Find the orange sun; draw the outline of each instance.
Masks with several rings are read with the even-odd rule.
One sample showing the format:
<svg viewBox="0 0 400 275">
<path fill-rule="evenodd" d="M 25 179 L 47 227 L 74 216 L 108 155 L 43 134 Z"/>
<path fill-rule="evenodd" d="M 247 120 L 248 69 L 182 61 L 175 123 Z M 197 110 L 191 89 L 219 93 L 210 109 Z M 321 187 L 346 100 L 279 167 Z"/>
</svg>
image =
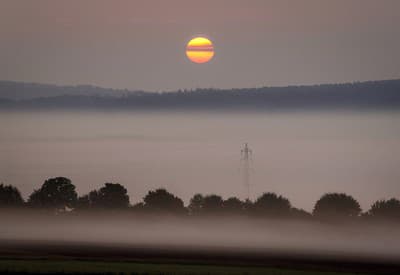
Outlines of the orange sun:
<svg viewBox="0 0 400 275">
<path fill-rule="evenodd" d="M 214 54 L 214 48 L 212 42 L 208 39 L 204 37 L 196 37 L 189 41 L 186 47 L 186 54 L 187 56 L 192 62 L 197 63 L 204 63 L 208 62 L 213 58 Z"/>
</svg>

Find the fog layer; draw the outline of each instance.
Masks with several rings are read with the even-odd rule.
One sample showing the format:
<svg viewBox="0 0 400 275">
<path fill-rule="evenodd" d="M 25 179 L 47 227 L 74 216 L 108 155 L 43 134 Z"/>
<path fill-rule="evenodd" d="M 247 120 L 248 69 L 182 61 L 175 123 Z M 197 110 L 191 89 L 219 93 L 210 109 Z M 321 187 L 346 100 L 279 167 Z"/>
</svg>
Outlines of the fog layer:
<svg viewBox="0 0 400 275">
<path fill-rule="evenodd" d="M 18 240 L 19 244 L 35 241 L 37 247 L 50 243 L 77 244 L 86 247 L 92 245 L 101 245 L 118 248 L 135 248 L 178 249 L 190 251 L 216 251 L 228 253 L 262 253 L 321 257 L 329 258 L 366 260 L 371 258 L 375 261 L 386 260 L 393 261 L 400 260 L 400 249 L 399 226 L 355 224 L 327 224 L 272 220 L 260 220 L 235 218 L 229 219 L 217 219 L 211 218 L 189 220 L 166 218 L 142 219 L 114 216 L 96 217 L 49 217 L 32 214 L 24 217 L 12 215 L 2 215 L 2 218 L 7 217 L 8 221 L 0 227 L 1 243 Z M 39 249 L 34 255 L 40 256 Z M 0 253 L 4 253 L 4 249 L 0 249 Z"/>
<path fill-rule="evenodd" d="M 98 188 L 106 182 L 118 182 L 127 187 L 132 203 L 138 203 L 150 189 L 164 187 L 187 202 L 196 193 L 216 193 L 225 197 L 236 196 L 243 199 L 246 195 L 239 171 L 240 163 L 240 149 L 246 141 L 253 151 L 253 168 L 251 174 L 251 199 L 255 198 L 265 192 L 276 192 L 287 197 L 295 207 L 311 210 L 316 200 L 325 192 L 345 192 L 354 196 L 365 211 L 376 199 L 400 197 L 400 188 L 398 182 L 400 175 L 400 115 L 396 113 L 297 112 L 293 113 L 147 113 L 111 112 L 107 113 L 93 112 L 3 112 L 0 116 L 0 182 L 13 185 L 20 189 L 25 198 L 35 189 L 39 188 L 47 178 L 61 176 L 70 178 L 81 195 Z"/>
</svg>

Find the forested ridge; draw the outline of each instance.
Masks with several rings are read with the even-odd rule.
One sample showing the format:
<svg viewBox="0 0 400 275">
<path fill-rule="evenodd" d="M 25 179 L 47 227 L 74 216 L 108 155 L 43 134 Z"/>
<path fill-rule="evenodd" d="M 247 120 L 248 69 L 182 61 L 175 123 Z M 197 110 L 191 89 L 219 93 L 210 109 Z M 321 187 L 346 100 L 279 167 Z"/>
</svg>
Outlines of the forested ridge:
<svg viewBox="0 0 400 275">
<path fill-rule="evenodd" d="M 138 110 L 156 109 L 162 110 L 187 109 L 236 110 L 270 110 L 303 109 L 398 109 L 400 105 L 400 80 L 384 80 L 380 81 L 359 82 L 340 84 L 329 84 L 305 86 L 270 87 L 233 89 L 207 89 L 181 90 L 173 92 L 153 92 L 133 91 L 125 89 L 110 89 L 87 85 L 75 86 L 62 86 L 0 81 L 0 109 L 55 108 L 115 109 Z"/>
</svg>

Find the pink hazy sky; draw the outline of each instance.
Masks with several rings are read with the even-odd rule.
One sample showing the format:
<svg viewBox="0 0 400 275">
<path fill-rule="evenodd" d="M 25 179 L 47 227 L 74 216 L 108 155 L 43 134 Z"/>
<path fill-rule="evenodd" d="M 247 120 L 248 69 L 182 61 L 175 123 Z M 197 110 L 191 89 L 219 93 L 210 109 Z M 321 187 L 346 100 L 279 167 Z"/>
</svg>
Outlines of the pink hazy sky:
<svg viewBox="0 0 400 275">
<path fill-rule="evenodd" d="M 0 0 L 0 79 L 63 84 L 91 84 L 109 87 L 151 90 L 171 90 L 183 88 L 210 87 L 224 88 L 275 85 L 305 84 L 398 78 L 400 70 L 400 1 L 394 0 L 270 0 L 256 0 L 242 1 L 234 0 L 170 1 L 76 0 L 61 1 L 45 0 L 28 1 L 18 0 Z M 185 45 L 189 39 L 198 34 L 206 35 L 214 41 L 216 53 L 211 63 L 200 65 L 191 63 L 185 56 Z"/>
</svg>

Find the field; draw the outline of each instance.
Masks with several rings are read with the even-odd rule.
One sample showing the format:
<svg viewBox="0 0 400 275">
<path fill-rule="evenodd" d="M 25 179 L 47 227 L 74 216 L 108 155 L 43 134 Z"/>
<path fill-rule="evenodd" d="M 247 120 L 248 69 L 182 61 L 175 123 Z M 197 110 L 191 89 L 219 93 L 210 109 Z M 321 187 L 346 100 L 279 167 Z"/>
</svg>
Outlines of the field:
<svg viewBox="0 0 400 275">
<path fill-rule="evenodd" d="M 284 252 L 265 253 L 258 251 L 230 250 L 204 249 L 189 247 L 174 247 L 116 246 L 82 243 L 18 241 L 4 241 L 0 242 L 0 274 L 116 274 L 165 274 L 176 275 L 191 274 L 195 275 L 212 274 L 230 275 L 249 274 L 277 274 L 281 275 L 326 274 L 399 274 L 400 267 L 397 261 L 387 261 L 353 257 L 323 257 L 319 255 L 302 255 Z"/>
<path fill-rule="evenodd" d="M 195 275 L 212 274 L 218 274 L 223 275 L 227 274 L 234 275 L 244 274 L 283 275 L 298 275 L 309 274 L 313 275 L 322 274 L 330 275 L 339 274 L 357 274 L 355 273 L 343 273 L 303 270 L 298 270 L 277 268 L 240 266 L 205 265 L 193 264 L 174 264 L 127 262 L 85 261 L 72 260 L 0 260 L 0 273 L 7 274 L 31 274 L 36 273 L 51 274 L 55 273 L 66 274 L 122 274 L 146 274 L 150 275 L 167 274 L 176 275 L 191 274 Z"/>
</svg>

